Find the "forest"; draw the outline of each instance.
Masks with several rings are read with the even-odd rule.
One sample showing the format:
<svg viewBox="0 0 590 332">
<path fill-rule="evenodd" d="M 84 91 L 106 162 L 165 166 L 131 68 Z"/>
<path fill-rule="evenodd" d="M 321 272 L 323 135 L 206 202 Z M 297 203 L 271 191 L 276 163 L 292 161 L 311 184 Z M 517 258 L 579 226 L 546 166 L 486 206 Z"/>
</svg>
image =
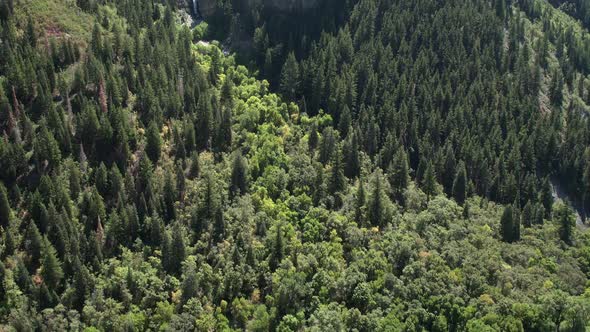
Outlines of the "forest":
<svg viewBox="0 0 590 332">
<path fill-rule="evenodd" d="M 590 97 L 590 16 L 587 1 L 527 0 L 318 0 L 314 9 L 281 14 L 261 0 L 215 0 L 215 14 L 198 20 L 187 2 L 174 0 L 0 0 L 0 331 L 473 331 L 590 331 Z"/>
</svg>

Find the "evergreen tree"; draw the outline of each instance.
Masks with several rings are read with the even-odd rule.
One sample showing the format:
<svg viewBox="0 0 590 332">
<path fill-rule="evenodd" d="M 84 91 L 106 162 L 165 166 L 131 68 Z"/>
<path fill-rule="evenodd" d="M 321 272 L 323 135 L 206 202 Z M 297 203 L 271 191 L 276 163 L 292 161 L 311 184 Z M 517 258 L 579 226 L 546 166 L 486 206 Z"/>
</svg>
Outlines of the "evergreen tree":
<svg viewBox="0 0 590 332">
<path fill-rule="evenodd" d="M 187 272 L 185 272 L 181 288 L 182 291 L 181 296 L 181 303 L 185 304 L 192 298 L 196 297 L 198 294 L 198 281 L 196 272 L 194 268 L 190 268 Z"/>
<path fill-rule="evenodd" d="M 355 202 L 355 219 L 357 223 L 361 226 L 365 224 L 365 220 L 364 216 L 366 207 L 365 208 L 366 200 L 366 195 L 362 179 L 359 179 L 359 183 Z"/>
<path fill-rule="evenodd" d="M 459 164 L 458 168 L 453 184 L 453 197 L 458 204 L 463 205 L 466 199 L 467 193 L 467 178 L 465 164 L 462 160 Z"/>
<path fill-rule="evenodd" d="M 57 257 L 56 251 L 47 238 L 45 238 L 43 251 L 41 275 L 43 279 L 45 285 L 51 290 L 56 290 L 59 286 L 64 275 L 61 265 L 61 263 Z"/>
<path fill-rule="evenodd" d="M 29 262 L 28 266 L 30 271 L 33 271 L 38 265 L 43 249 L 43 239 L 35 223 L 31 222 L 28 226 L 26 232 L 24 242 L 24 246 L 27 253 L 29 257 Z"/>
<path fill-rule="evenodd" d="M 437 186 L 436 175 L 433 164 L 430 162 L 428 162 L 424 175 L 423 183 L 422 184 L 423 190 L 426 194 L 427 196 L 427 200 L 429 201 L 431 197 L 437 193 Z"/>
<path fill-rule="evenodd" d="M 269 259 L 269 265 L 273 271 L 276 270 L 283 259 L 284 255 L 284 248 L 282 227 L 281 223 L 276 226 L 275 240 L 274 238 L 274 246 L 271 255 Z"/>
<path fill-rule="evenodd" d="M 399 147 L 388 169 L 389 181 L 393 192 L 393 196 L 398 203 L 404 204 L 404 192 L 407 188 L 409 184 L 409 174 L 407 156 L 403 148 Z"/>
<path fill-rule="evenodd" d="M 535 222 L 535 209 L 531 201 L 527 201 L 527 202 L 523 209 L 522 216 L 522 220 L 524 227 L 531 227 Z"/>
<path fill-rule="evenodd" d="M 182 263 L 185 259 L 186 255 L 186 250 L 183 235 L 182 229 L 178 223 L 176 223 L 173 229 L 171 244 L 171 258 L 170 256 L 171 264 L 171 273 L 175 274 L 179 274 L 181 270 Z"/>
<path fill-rule="evenodd" d="M 515 225 L 514 218 L 514 214 L 513 207 L 510 205 L 505 208 L 501 218 L 500 227 L 500 234 L 504 242 L 512 243 L 515 240 L 514 235 Z"/>
<path fill-rule="evenodd" d="M 10 220 L 11 216 L 11 211 L 7 193 L 6 189 L 3 183 L 1 181 L 0 183 L 0 227 L 4 228 L 6 230 L 9 225 Z"/>
<path fill-rule="evenodd" d="M 555 205 L 553 212 L 553 220 L 558 224 L 559 234 L 560 239 L 567 245 L 572 245 L 573 241 L 573 231 L 576 223 L 576 219 L 574 211 L 568 203 L 560 202 Z"/>
<path fill-rule="evenodd" d="M 280 86 L 280 90 L 283 95 L 286 99 L 293 100 L 297 95 L 300 82 L 299 81 L 299 65 L 297 61 L 293 52 L 291 52 L 287 57 L 282 69 L 281 75 Z"/>
<path fill-rule="evenodd" d="M 369 203 L 368 212 L 368 219 L 371 225 L 379 227 L 383 226 L 384 222 L 384 203 L 381 174 L 378 170 L 373 179 L 372 186 L 371 199 Z"/>
<path fill-rule="evenodd" d="M 342 191 L 345 187 L 346 183 L 346 179 L 344 175 L 341 148 L 336 148 L 333 155 L 331 173 L 329 183 L 329 190 L 332 194 L 336 194 Z"/>
<path fill-rule="evenodd" d="M 176 190 L 175 183 L 172 176 L 173 172 L 167 172 L 165 179 L 163 196 L 164 208 L 164 212 L 163 216 L 166 222 L 169 222 L 176 219 L 176 209 L 175 204 L 177 196 Z"/>
<path fill-rule="evenodd" d="M 550 218 L 552 214 L 553 198 L 551 184 L 548 178 L 545 178 L 542 182 L 541 184 L 541 188 L 539 192 L 539 200 L 542 205 L 543 205 L 545 212 L 545 216 L 546 218 Z"/>
<path fill-rule="evenodd" d="M 189 172 L 189 176 L 192 180 L 193 179 L 199 176 L 200 172 L 200 165 L 199 158 L 199 154 L 195 152 L 193 154 L 190 166 Z"/>
<path fill-rule="evenodd" d="M 361 168 L 359 152 L 359 146 L 357 136 L 353 131 L 352 133 L 348 135 L 343 147 L 344 161 L 345 165 L 344 168 L 344 172 L 345 176 L 349 178 L 353 178 L 359 175 Z"/>
<path fill-rule="evenodd" d="M 225 238 L 226 228 L 225 221 L 222 209 L 221 208 L 217 208 L 215 212 L 214 228 L 213 231 L 216 242 L 220 242 L 224 240 Z"/>
<path fill-rule="evenodd" d="M 149 125 L 146 134 L 146 142 L 145 151 L 147 155 L 154 164 L 157 163 L 161 155 L 162 143 L 158 127 L 153 120 Z"/>
<path fill-rule="evenodd" d="M 450 144 L 448 144 L 446 150 L 444 160 L 443 172 L 442 172 L 441 176 L 443 188 L 445 193 L 450 197 L 453 193 L 453 181 L 455 178 L 458 169 L 456 163 L 455 155 L 453 150 Z"/>
<path fill-rule="evenodd" d="M 232 197 L 242 194 L 246 193 L 247 189 L 247 167 L 244 158 L 241 153 L 237 153 L 233 160 L 232 167 L 231 179 L 230 192 Z"/>
</svg>

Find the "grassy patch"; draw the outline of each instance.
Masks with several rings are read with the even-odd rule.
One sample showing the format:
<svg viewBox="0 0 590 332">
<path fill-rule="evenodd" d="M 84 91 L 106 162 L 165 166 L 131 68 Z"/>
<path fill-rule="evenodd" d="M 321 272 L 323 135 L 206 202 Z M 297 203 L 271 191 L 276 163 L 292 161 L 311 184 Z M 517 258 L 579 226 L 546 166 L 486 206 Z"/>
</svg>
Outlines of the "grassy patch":
<svg viewBox="0 0 590 332">
<path fill-rule="evenodd" d="M 87 13 L 83 12 L 76 4 L 75 0 L 17 0 L 15 3 L 15 16 L 17 23 L 24 27 L 30 16 L 33 17 L 38 28 L 44 30 L 47 36 L 69 36 L 80 42 L 89 40 L 94 21 L 93 17 Z"/>
</svg>

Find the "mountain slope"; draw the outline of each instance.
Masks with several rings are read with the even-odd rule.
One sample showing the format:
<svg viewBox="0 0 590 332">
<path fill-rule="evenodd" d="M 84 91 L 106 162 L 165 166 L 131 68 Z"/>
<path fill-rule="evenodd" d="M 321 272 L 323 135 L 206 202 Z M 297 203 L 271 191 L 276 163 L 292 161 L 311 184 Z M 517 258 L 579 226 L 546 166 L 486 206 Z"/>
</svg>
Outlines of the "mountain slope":
<svg viewBox="0 0 590 332">
<path fill-rule="evenodd" d="M 286 57 L 278 83 L 281 95 L 271 92 L 273 84 L 256 78 L 231 55 L 224 55 L 217 42 L 202 43 L 194 37 L 203 33 L 183 26 L 169 1 L 122 0 L 118 1 L 79 1 L 92 26 L 80 34 L 83 44 L 68 43 L 68 38 L 45 39 L 35 17 L 17 21 L 13 15 L 0 16 L 0 106 L 0 216 L 0 329 L 14 330 L 315 331 L 508 331 L 585 330 L 589 320 L 590 234 L 576 230 L 570 206 L 552 200 L 548 177 L 566 166 L 587 141 L 584 97 L 567 84 L 570 75 L 577 79 L 580 71 L 564 55 L 558 56 L 553 39 L 544 44 L 539 24 L 484 1 L 421 2 L 363 0 L 339 19 L 325 18 L 328 34 Z M 264 53 L 280 54 L 283 31 L 274 31 L 273 41 L 264 45 Z M 342 29 L 329 29 L 334 21 L 346 22 Z M 276 70 L 271 60 L 263 74 Z M 586 165 L 580 156 L 573 165 Z"/>
</svg>

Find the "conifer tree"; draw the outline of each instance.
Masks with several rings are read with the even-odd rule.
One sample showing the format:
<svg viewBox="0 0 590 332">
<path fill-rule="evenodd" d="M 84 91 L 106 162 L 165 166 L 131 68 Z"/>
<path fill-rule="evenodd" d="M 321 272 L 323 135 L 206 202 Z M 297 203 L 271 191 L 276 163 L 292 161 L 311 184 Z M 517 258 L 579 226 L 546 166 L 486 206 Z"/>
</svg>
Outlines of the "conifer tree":
<svg viewBox="0 0 590 332">
<path fill-rule="evenodd" d="M 444 191 L 450 197 L 453 193 L 452 188 L 453 190 L 453 181 L 455 178 L 458 169 L 456 163 L 455 155 L 453 150 L 450 144 L 448 144 L 446 149 L 443 168 L 441 176 L 442 183 Z"/>
<path fill-rule="evenodd" d="M 351 134 L 348 135 L 343 147 L 344 160 L 345 164 L 344 173 L 346 177 L 350 178 L 354 178 L 360 174 L 361 164 L 360 166 L 359 146 L 357 136 L 351 129 Z"/>
<path fill-rule="evenodd" d="M 355 205 L 355 218 L 356 222 L 360 225 L 364 225 L 365 221 L 364 219 L 366 199 L 366 193 L 364 188 L 363 181 L 362 179 L 359 179 L 359 184 L 356 196 Z"/>
<path fill-rule="evenodd" d="M 11 210 L 10 205 L 8 199 L 7 191 L 3 183 L 1 181 L 0 184 L 0 227 L 7 229 L 7 226 L 8 228 L 11 217 Z"/>
<path fill-rule="evenodd" d="M 409 184 L 409 173 L 407 156 L 402 146 L 397 151 L 389 167 L 388 172 L 389 181 L 391 188 L 393 192 L 393 196 L 398 203 L 404 204 L 404 199 L 403 195 Z"/>
<path fill-rule="evenodd" d="M 514 231 L 515 227 L 513 206 L 509 205 L 504 209 L 501 219 L 500 226 L 500 233 L 503 241 L 506 242 L 511 243 L 515 240 L 514 237 Z"/>
<path fill-rule="evenodd" d="M 44 282 L 50 290 L 56 290 L 59 286 L 61 281 L 64 276 L 63 269 L 62 271 L 61 263 L 57 257 L 56 251 L 47 238 L 45 238 L 44 243 L 41 274 Z"/>
<path fill-rule="evenodd" d="M 175 204 L 177 196 L 176 190 L 175 183 L 173 179 L 173 172 L 168 171 L 166 176 L 163 191 L 164 213 L 163 218 L 164 216 L 166 223 L 176 219 L 176 209 Z"/>
<path fill-rule="evenodd" d="M 222 209 L 220 207 L 216 209 L 214 219 L 215 217 L 214 223 L 214 227 L 213 231 L 216 242 L 220 242 L 224 240 L 226 231 L 226 228 L 225 221 Z"/>
<path fill-rule="evenodd" d="M 244 194 L 247 189 L 247 170 L 246 163 L 242 154 L 238 152 L 234 158 L 232 165 L 231 181 L 230 190 L 231 196 L 234 197 L 239 194 Z"/>
<path fill-rule="evenodd" d="M 572 245 L 573 241 L 573 231 L 575 226 L 576 220 L 575 216 L 574 211 L 568 203 L 560 202 L 556 204 L 553 213 L 553 220 L 558 224 L 559 234 L 560 239 L 567 245 Z"/>
<path fill-rule="evenodd" d="M 297 94 L 300 82 L 299 81 L 299 66 L 297 61 L 293 52 L 291 52 L 287 57 L 282 69 L 281 75 L 280 86 L 280 90 L 283 95 L 289 100 L 293 100 Z"/>
<path fill-rule="evenodd" d="M 368 218 L 371 225 L 379 227 L 383 225 L 384 221 L 384 204 L 383 199 L 382 179 L 379 170 L 375 175 L 372 184 L 371 200 L 369 204 L 368 211 Z"/>
<path fill-rule="evenodd" d="M 272 271 L 276 270 L 283 259 L 284 255 L 284 248 L 282 227 L 281 223 L 276 226 L 276 231 L 274 241 L 274 246 L 271 255 L 269 259 L 269 264 Z"/>
<path fill-rule="evenodd" d="M 196 272 L 194 268 L 189 268 L 187 272 L 185 272 L 181 288 L 182 291 L 181 296 L 181 303 L 185 304 L 192 298 L 196 297 L 198 294 L 198 281 Z"/>
<path fill-rule="evenodd" d="M 24 242 L 24 246 L 29 257 L 29 262 L 28 267 L 31 272 L 37 267 L 42 254 L 43 246 L 43 239 L 35 223 L 31 222 L 28 226 L 26 232 Z"/>
<path fill-rule="evenodd" d="M 428 162 L 424 175 L 423 184 L 422 183 L 423 189 L 427 196 L 427 200 L 430 201 L 430 198 L 437 193 L 437 186 L 436 175 L 433 164 L 430 162 Z"/>
<path fill-rule="evenodd" d="M 162 143 L 158 127 L 153 120 L 149 125 L 146 134 L 146 143 L 145 150 L 147 154 L 151 161 L 155 164 L 157 163 L 160 157 L 161 153 Z"/>
<path fill-rule="evenodd" d="M 171 259 L 170 268 L 172 273 L 177 275 L 180 274 L 182 263 L 185 259 L 186 255 L 186 250 L 182 230 L 179 223 L 176 223 L 173 228 L 173 232 L 171 242 L 171 253 L 170 261 Z"/>
<path fill-rule="evenodd" d="M 346 179 L 344 175 L 341 148 L 336 148 L 333 155 L 331 173 L 329 183 L 329 191 L 334 194 L 341 192 L 344 188 L 346 184 Z"/>
<path fill-rule="evenodd" d="M 453 186 L 453 197 L 458 204 L 463 205 L 466 199 L 467 193 L 467 178 L 465 166 L 465 162 L 461 161 L 458 166 L 457 172 L 454 179 Z"/>
</svg>

